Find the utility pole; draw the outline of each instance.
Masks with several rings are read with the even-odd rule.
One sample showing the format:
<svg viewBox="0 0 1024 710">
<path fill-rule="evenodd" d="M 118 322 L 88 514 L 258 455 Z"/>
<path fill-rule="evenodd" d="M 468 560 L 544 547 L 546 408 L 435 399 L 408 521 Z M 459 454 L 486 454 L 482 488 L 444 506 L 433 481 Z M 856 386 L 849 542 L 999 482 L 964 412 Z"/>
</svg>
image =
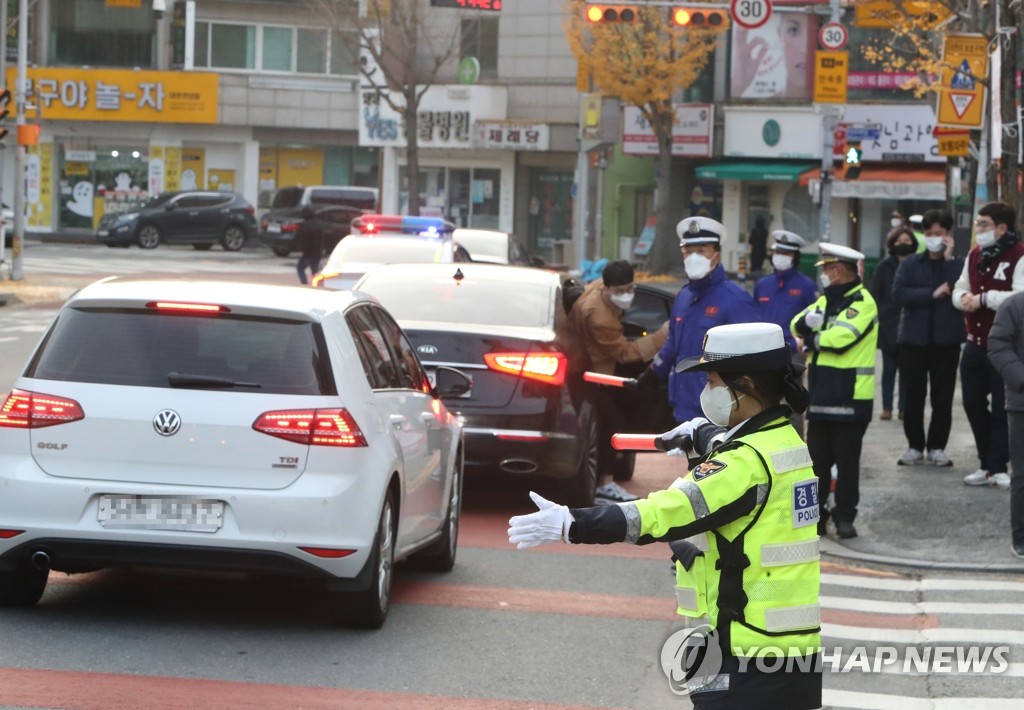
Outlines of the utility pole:
<svg viewBox="0 0 1024 710">
<path fill-rule="evenodd" d="M 10 279 L 16 281 L 23 280 L 22 251 L 25 226 L 25 175 L 26 149 L 21 140 L 25 123 L 27 76 L 28 0 L 19 0 L 19 7 L 17 74 L 15 90 L 17 147 L 16 151 L 14 197 L 13 203 L 14 219 L 14 236 L 12 244 L 12 262 Z"/>
<path fill-rule="evenodd" d="M 832 178 L 831 169 L 833 161 L 834 141 L 834 133 L 840 121 L 839 116 L 825 112 L 822 117 L 823 123 L 823 149 L 821 167 L 819 221 L 819 241 L 828 243 L 831 239 L 831 204 Z M 840 0 L 829 0 L 830 12 L 830 21 L 839 22 L 841 17 Z"/>
<path fill-rule="evenodd" d="M 7 87 L 7 57 L 8 17 L 8 3 L 4 0 L 0 0 L 0 86 Z M 6 259 L 6 232 L 11 229 L 13 225 L 4 224 L 0 231 L 0 281 L 4 278 L 2 269 Z M 5 164 L 5 145 L 0 145 L 0 209 L 2 209 L 3 199 L 3 179 Z M 0 214 L 0 220 L 4 219 Z"/>
</svg>

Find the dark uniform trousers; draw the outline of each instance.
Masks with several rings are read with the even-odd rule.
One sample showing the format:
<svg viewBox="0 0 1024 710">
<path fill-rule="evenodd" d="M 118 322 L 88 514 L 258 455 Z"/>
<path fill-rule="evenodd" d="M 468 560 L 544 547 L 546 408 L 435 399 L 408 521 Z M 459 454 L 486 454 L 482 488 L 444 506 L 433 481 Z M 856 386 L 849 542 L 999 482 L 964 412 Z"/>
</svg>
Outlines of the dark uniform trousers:
<svg viewBox="0 0 1024 710">
<path fill-rule="evenodd" d="M 860 422 L 817 420 L 809 420 L 807 424 L 807 445 L 813 464 L 813 470 L 819 481 L 819 500 L 822 524 L 829 515 L 826 503 L 831 487 L 831 470 L 833 463 L 838 470 L 834 502 L 831 514 L 832 520 L 855 521 L 859 500 L 859 468 L 863 437 L 869 424 L 867 421 Z"/>
</svg>

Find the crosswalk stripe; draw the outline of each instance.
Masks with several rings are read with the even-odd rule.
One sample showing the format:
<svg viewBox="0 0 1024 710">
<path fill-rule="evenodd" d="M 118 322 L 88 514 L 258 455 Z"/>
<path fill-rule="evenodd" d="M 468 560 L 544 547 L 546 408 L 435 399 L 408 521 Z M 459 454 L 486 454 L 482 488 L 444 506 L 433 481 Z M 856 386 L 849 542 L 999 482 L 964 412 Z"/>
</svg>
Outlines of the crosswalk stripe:
<svg viewBox="0 0 1024 710">
<path fill-rule="evenodd" d="M 821 632 L 823 637 L 841 640 L 860 640 L 868 643 L 913 644 L 966 642 L 975 645 L 1024 645 L 1024 632 L 1007 629 L 973 629 L 949 627 L 906 629 L 860 626 L 853 626 L 821 623 Z"/>
<path fill-rule="evenodd" d="M 824 572 L 821 576 L 821 584 L 826 584 L 877 590 L 914 592 L 919 591 L 1008 591 L 1024 593 L 1024 582 L 1004 580 L 939 578 L 911 579 L 902 579 L 841 576 Z"/>
<path fill-rule="evenodd" d="M 1020 710 L 1021 699 L 989 698 L 950 698 L 922 699 L 913 697 L 839 690 L 824 690 L 823 695 L 824 705 L 835 710 L 914 710 Z"/>
<path fill-rule="evenodd" d="M 939 602 L 904 602 L 869 600 L 857 597 L 846 597 L 823 595 L 819 599 L 822 606 L 853 611 L 859 611 L 883 614 L 942 614 L 975 615 L 1020 616 L 1024 615 L 1024 606 L 1017 603 Z"/>
</svg>

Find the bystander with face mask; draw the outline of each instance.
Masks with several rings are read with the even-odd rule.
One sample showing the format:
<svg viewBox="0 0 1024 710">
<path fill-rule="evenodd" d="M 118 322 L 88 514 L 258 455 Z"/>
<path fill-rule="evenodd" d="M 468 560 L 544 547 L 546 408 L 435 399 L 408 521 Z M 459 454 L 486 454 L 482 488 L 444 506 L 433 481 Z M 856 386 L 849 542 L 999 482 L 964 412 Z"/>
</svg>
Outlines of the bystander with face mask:
<svg viewBox="0 0 1024 710">
<path fill-rule="evenodd" d="M 899 348 L 897 340 L 900 312 L 900 306 L 893 300 L 892 288 L 897 270 L 902 262 L 917 251 L 917 241 L 912 231 L 902 223 L 889 232 L 886 239 L 888 256 L 877 264 L 872 278 L 870 290 L 878 308 L 878 347 L 882 356 L 882 410 L 878 418 L 890 421 L 893 416 L 895 393 L 898 384 L 898 404 L 899 418 L 903 419 L 906 388 L 899 366 Z"/>
</svg>

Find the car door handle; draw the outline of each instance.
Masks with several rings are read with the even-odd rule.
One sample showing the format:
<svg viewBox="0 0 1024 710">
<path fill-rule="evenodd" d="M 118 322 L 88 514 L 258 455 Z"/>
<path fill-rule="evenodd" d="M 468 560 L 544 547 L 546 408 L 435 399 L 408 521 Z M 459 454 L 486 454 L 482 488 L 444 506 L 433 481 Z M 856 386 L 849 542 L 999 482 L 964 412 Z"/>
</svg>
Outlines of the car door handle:
<svg viewBox="0 0 1024 710">
<path fill-rule="evenodd" d="M 389 420 L 392 425 L 398 428 L 402 427 L 407 421 L 406 416 L 398 414 L 393 414 L 389 416 Z"/>
</svg>

